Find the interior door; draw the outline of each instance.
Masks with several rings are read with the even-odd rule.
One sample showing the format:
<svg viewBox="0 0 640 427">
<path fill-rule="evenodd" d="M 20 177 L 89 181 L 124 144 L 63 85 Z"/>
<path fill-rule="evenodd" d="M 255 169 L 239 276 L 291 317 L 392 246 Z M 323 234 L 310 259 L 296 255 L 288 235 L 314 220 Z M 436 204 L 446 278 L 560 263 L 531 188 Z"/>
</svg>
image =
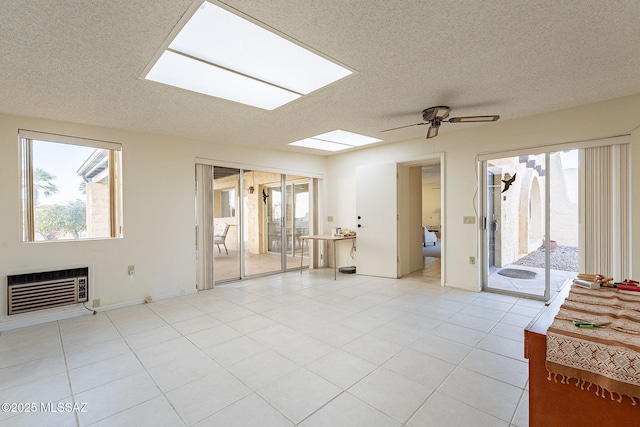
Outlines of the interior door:
<svg viewBox="0 0 640 427">
<path fill-rule="evenodd" d="M 397 164 L 386 164 L 358 166 L 356 170 L 356 194 L 357 240 L 356 265 L 358 274 L 394 278 L 398 277 L 397 213 Z"/>
</svg>

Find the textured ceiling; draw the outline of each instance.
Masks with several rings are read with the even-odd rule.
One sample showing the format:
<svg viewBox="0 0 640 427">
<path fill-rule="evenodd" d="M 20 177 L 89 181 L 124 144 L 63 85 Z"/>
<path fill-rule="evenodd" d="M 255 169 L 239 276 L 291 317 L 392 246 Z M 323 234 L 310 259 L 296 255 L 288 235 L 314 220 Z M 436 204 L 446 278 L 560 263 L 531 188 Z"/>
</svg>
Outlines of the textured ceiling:
<svg viewBox="0 0 640 427">
<path fill-rule="evenodd" d="M 421 111 L 428 106 L 449 105 L 454 115 L 500 114 L 504 120 L 640 93 L 640 4 L 637 0 L 599 1 L 460 0 L 447 3 L 423 0 L 395 0 L 375 1 L 353 0 L 228 0 L 223 3 L 356 70 L 356 74 L 270 112 L 181 90 L 141 79 L 140 75 L 193 1 L 189 0 L 67 0 L 1 0 L 0 5 L 0 112 L 188 137 L 212 142 L 258 146 L 290 151 L 322 153 L 285 145 L 289 142 L 340 128 L 384 139 L 386 143 L 424 136 L 427 127 L 414 127 L 382 134 L 380 130 L 421 121 Z M 440 132 L 469 125 L 445 124 Z"/>
</svg>

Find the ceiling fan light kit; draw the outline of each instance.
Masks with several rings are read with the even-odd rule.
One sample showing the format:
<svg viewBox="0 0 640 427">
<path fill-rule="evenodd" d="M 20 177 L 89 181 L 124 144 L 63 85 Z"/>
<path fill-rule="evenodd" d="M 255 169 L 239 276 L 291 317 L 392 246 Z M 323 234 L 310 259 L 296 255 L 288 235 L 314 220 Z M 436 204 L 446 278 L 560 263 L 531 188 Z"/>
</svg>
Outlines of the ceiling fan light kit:
<svg viewBox="0 0 640 427">
<path fill-rule="evenodd" d="M 437 136 L 439 128 L 442 122 L 459 123 L 486 122 L 491 122 L 496 121 L 501 117 L 498 115 L 469 116 L 455 117 L 447 120 L 451 110 L 451 108 L 447 106 L 435 106 L 423 110 L 422 114 L 424 122 L 383 130 L 382 132 L 389 131 L 412 126 L 423 125 L 430 125 L 425 138 L 429 139 Z"/>
</svg>

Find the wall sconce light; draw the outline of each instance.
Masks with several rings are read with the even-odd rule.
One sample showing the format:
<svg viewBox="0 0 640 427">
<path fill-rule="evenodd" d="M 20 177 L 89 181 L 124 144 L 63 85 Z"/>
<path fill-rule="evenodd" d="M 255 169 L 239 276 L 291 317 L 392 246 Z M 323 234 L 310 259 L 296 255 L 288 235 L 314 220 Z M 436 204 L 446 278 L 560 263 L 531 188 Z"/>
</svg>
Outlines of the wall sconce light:
<svg viewBox="0 0 640 427">
<path fill-rule="evenodd" d="M 247 190 L 249 194 L 253 194 L 254 192 L 254 186 L 249 186 L 247 189 Z"/>
</svg>

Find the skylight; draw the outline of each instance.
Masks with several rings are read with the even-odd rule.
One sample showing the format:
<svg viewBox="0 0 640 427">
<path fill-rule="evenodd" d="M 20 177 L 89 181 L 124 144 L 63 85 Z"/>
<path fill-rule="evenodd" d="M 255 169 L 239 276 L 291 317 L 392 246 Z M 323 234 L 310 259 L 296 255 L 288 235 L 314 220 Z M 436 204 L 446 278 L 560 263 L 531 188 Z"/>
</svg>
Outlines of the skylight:
<svg viewBox="0 0 640 427">
<path fill-rule="evenodd" d="M 200 5 L 164 51 L 147 74 L 146 79 L 265 109 L 272 110 L 351 74 L 351 71 L 271 31 L 206 0 Z"/>
<path fill-rule="evenodd" d="M 370 144 L 382 141 L 382 140 L 371 137 L 342 130 L 335 130 L 323 134 L 290 143 L 289 145 L 316 149 L 334 152 Z"/>
</svg>

